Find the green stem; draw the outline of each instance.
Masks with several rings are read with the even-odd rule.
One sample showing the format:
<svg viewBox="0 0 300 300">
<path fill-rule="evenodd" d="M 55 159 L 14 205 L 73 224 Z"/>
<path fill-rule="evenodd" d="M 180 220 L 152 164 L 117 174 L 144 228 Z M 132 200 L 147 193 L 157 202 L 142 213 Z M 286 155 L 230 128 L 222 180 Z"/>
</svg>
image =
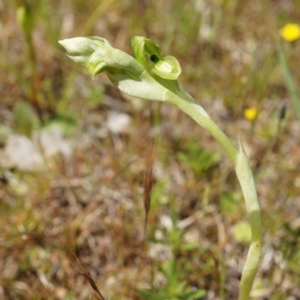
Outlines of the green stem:
<svg viewBox="0 0 300 300">
<path fill-rule="evenodd" d="M 215 124 L 202 107 L 193 100 L 187 95 L 183 94 L 184 100 L 173 94 L 168 96 L 168 101 L 186 113 L 200 125 L 206 129 L 219 143 L 223 147 L 235 166 L 237 176 L 241 186 L 246 205 L 247 212 L 248 212 L 252 236 L 251 244 L 248 253 L 245 265 L 243 269 L 240 288 L 239 300 L 245 300 L 249 299 L 250 292 L 261 260 L 262 229 L 260 208 L 258 200 L 254 181 L 248 159 L 241 145 L 238 151 L 223 131 Z"/>
<path fill-rule="evenodd" d="M 239 300 L 245 300 L 249 299 L 249 295 L 259 266 L 262 254 L 262 233 L 261 212 L 254 181 L 249 162 L 245 152 L 240 142 L 239 151 L 237 157 L 236 164 L 235 168 L 237 176 L 239 180 L 244 197 L 249 218 L 251 228 L 252 238 L 245 265 L 242 274 L 240 290 Z"/>
</svg>

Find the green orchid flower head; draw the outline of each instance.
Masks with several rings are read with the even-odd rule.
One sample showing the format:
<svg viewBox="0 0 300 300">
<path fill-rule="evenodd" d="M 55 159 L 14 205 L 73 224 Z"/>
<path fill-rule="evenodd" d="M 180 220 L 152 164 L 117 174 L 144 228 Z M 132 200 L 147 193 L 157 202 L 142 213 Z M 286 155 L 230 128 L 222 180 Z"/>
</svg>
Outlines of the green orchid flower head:
<svg viewBox="0 0 300 300">
<path fill-rule="evenodd" d="M 177 59 L 171 56 L 162 57 L 161 49 L 152 40 L 141 37 L 133 37 L 132 44 L 136 58 L 133 57 L 122 51 L 111 46 L 109 42 L 103 38 L 94 36 L 92 37 L 77 37 L 58 41 L 66 50 L 68 55 L 71 59 L 85 67 L 93 77 L 101 72 L 105 72 L 114 85 L 118 87 L 123 92 L 131 96 L 150 100 L 163 101 L 168 101 L 170 92 L 177 94 L 181 92 L 177 79 L 181 72 L 181 69 Z"/>
<path fill-rule="evenodd" d="M 143 37 L 137 36 L 132 39 L 132 45 L 136 59 L 146 68 L 149 73 L 155 74 L 164 79 L 171 80 L 177 80 L 181 73 L 181 69 L 180 65 L 178 61 L 175 57 L 171 56 L 167 56 L 163 57 L 161 49 L 157 44 L 150 39 L 145 38 Z"/>
</svg>

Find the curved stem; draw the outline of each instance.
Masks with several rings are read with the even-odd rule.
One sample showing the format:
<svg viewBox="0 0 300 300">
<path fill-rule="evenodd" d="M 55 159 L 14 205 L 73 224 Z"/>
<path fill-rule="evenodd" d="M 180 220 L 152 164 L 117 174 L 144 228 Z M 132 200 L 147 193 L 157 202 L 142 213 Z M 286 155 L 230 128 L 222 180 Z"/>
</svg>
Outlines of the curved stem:
<svg viewBox="0 0 300 300">
<path fill-rule="evenodd" d="M 245 265 L 243 269 L 240 287 L 240 291 L 238 300 L 248 300 L 252 287 L 260 262 L 262 254 L 261 245 L 262 247 L 262 234 L 261 213 L 253 176 L 248 159 L 244 150 L 240 142 L 239 150 L 237 150 L 227 136 L 212 120 L 203 108 L 186 95 L 183 99 L 173 94 L 167 101 L 171 103 L 187 114 L 210 133 L 219 143 L 224 149 L 234 164 L 236 173 L 241 186 L 246 205 L 246 208 L 249 216 L 252 238 Z"/>
<path fill-rule="evenodd" d="M 262 254 L 262 232 L 261 213 L 254 181 L 249 162 L 245 152 L 240 141 L 239 145 L 239 149 L 238 153 L 235 167 L 236 173 L 240 183 L 245 200 L 247 211 L 249 215 L 252 237 L 251 244 L 248 253 L 246 261 L 242 274 L 240 291 L 239 300 L 245 300 L 249 299 L 249 295 L 259 266 Z"/>
</svg>

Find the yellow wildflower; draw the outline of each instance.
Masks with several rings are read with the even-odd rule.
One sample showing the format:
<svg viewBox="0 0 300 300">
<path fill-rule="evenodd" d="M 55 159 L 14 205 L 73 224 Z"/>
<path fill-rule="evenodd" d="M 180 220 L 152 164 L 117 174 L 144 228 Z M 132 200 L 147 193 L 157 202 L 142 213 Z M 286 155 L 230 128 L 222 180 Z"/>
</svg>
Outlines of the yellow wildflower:
<svg viewBox="0 0 300 300">
<path fill-rule="evenodd" d="M 258 114 L 258 110 L 256 108 L 252 107 L 250 108 L 248 108 L 244 110 L 244 115 L 248 120 L 252 121 L 256 119 Z"/>
<path fill-rule="evenodd" d="M 298 24 L 294 23 L 288 23 L 282 28 L 281 28 L 279 32 L 283 39 L 284 39 L 289 42 L 292 42 L 300 38 L 300 27 Z"/>
</svg>

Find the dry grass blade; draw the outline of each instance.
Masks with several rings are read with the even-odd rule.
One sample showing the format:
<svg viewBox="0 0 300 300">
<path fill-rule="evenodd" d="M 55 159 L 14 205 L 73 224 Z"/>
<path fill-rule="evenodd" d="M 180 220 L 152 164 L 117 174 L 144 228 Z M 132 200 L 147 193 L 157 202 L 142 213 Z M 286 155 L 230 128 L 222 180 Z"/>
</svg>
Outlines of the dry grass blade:
<svg viewBox="0 0 300 300">
<path fill-rule="evenodd" d="M 96 294 L 95 296 L 96 296 L 98 300 L 105 300 L 105 299 L 99 290 L 94 279 L 93 279 L 91 275 L 86 269 L 78 256 L 76 254 L 74 250 L 73 253 L 73 254 L 78 264 L 82 270 L 83 271 L 79 271 L 79 275 L 80 274 L 87 279 L 91 287 Z"/>
<path fill-rule="evenodd" d="M 87 271 L 83 271 L 85 272 L 80 272 L 81 275 L 85 277 L 88 281 L 93 290 L 96 292 L 98 299 L 102 300 L 106 300 L 105 299 L 102 295 L 97 286 L 94 280 L 91 276 L 91 274 Z"/>
</svg>

